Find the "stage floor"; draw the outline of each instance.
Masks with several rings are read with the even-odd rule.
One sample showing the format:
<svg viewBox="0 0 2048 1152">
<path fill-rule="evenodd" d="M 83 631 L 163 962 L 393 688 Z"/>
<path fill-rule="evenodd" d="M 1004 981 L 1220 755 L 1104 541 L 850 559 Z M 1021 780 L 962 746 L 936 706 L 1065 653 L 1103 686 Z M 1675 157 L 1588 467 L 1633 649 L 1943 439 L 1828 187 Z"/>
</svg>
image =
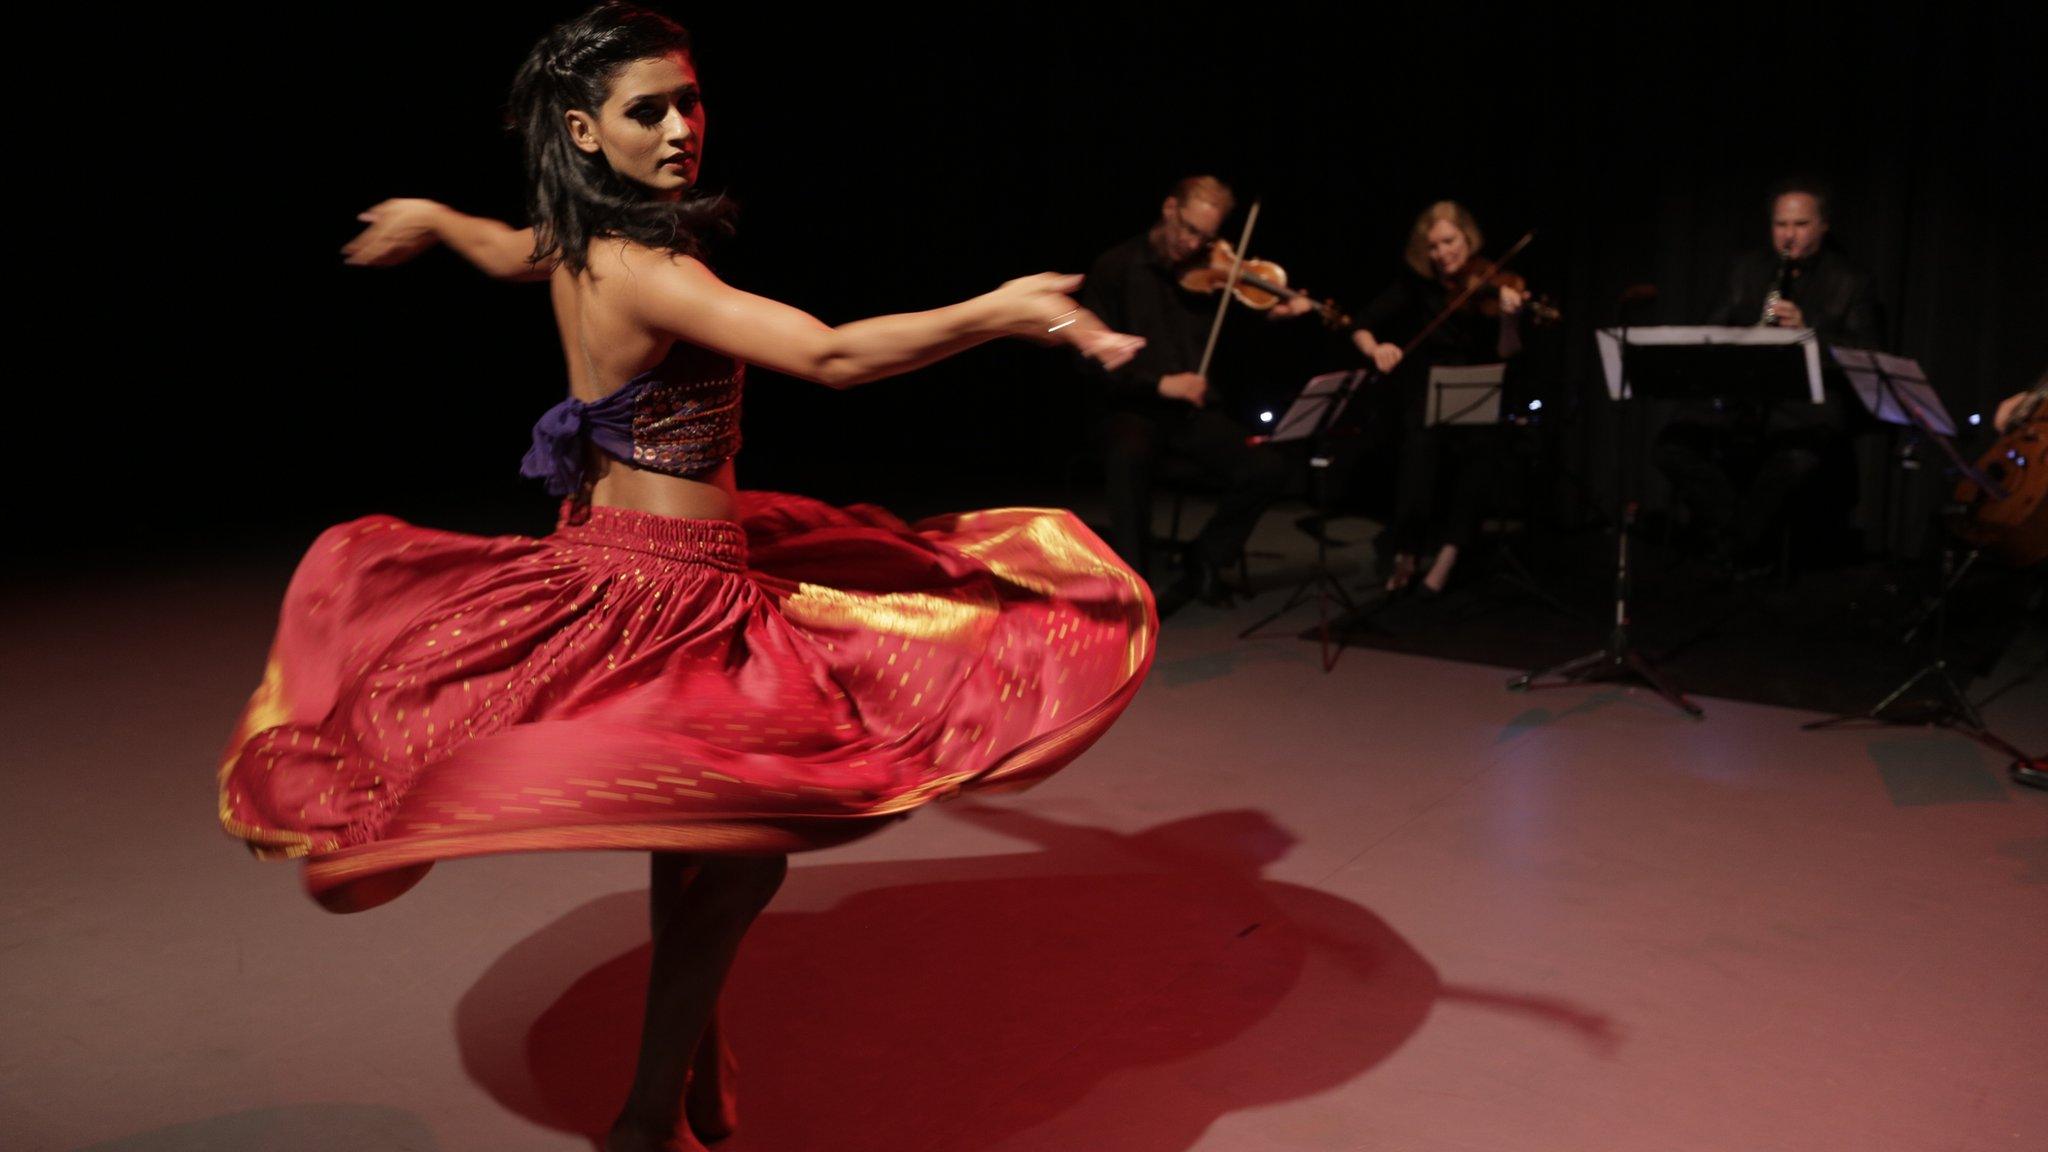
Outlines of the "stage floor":
<svg viewBox="0 0 2048 1152">
<path fill-rule="evenodd" d="M 1501 1152 L 2026 1149 L 2048 1137 L 2048 794 L 2011 785 L 1999 758 L 1952 733 L 1914 729 L 1801 733 L 1805 713 L 1707 698 L 1700 722 L 1643 693 L 1606 687 L 1511 695 L 1503 669 L 1355 648 L 1324 675 L 1302 611 L 1266 640 L 1234 634 L 1278 601 L 1271 592 L 1231 612 L 1195 607 L 1167 626 L 1156 671 L 1123 722 L 1075 766 L 1031 794 L 941 806 L 858 846 L 804 856 L 741 955 L 726 1005 L 742 1065 L 742 1129 L 730 1152 L 1257 1152 L 1264 1149 Z M 644 966 L 644 857 L 582 853 L 444 864 L 398 903 L 356 917 L 325 914 L 300 895 L 292 867 L 254 862 L 215 826 L 212 767 L 233 714 L 258 677 L 286 561 L 253 557 L 12 595 L 6 606 L 0 986 L 0 1143 L 10 1149 L 568 1152 L 589 1147 L 624 1087 Z M 1993 703 L 1993 724 L 2029 750 L 2048 750 L 2048 677 L 2035 677 Z M 1978 690 L 2019 678 L 2041 658 L 2033 635 Z"/>
</svg>

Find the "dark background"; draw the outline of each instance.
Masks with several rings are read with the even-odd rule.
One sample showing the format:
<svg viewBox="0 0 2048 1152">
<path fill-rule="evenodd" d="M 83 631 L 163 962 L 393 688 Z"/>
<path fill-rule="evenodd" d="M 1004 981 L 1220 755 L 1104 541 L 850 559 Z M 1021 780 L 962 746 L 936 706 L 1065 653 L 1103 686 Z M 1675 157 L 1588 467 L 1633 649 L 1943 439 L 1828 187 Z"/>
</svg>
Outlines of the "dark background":
<svg viewBox="0 0 2048 1152">
<path fill-rule="evenodd" d="M 670 7 L 696 34 L 709 118 L 704 183 L 742 202 L 741 233 L 716 260 L 728 280 L 838 321 L 947 303 L 1042 268 L 1082 270 L 1099 250 L 1145 227 L 1176 176 L 1212 171 L 1264 205 L 1253 254 L 1282 262 L 1295 283 L 1358 308 L 1395 275 L 1408 224 L 1426 202 L 1453 197 L 1473 208 L 1496 255 L 1527 229 L 1539 234 L 1518 266 L 1566 311 L 1567 325 L 1534 346 L 1529 374 L 1562 467 L 1602 480 L 1611 448 L 1589 337 L 1625 285 L 1649 281 L 1662 290 L 1644 322 L 1696 322 L 1713 305 L 1732 254 L 1766 242 L 1765 190 L 1783 173 L 1815 173 L 1835 188 L 1834 236 L 1877 279 L 1894 350 L 1919 358 L 1957 413 L 1984 411 L 2048 367 L 2038 42 L 1976 6 L 1941 4 L 1892 21 L 1849 9 L 1726 6 L 1721 13 L 1652 14 L 1635 5 L 1562 19 L 1547 7 L 1317 13 L 1285 6 L 1215 18 L 1196 8 L 993 6 L 816 14 L 778 5 Z M 163 228 L 106 257 L 141 318 L 111 336 L 91 317 L 80 351 L 92 363 L 134 339 L 114 380 L 31 388 L 44 426 L 91 433 L 45 437 L 50 454 L 15 453 L 8 467 L 35 558 L 121 564 L 138 555 L 307 538 L 324 523 L 374 510 L 466 530 L 546 530 L 552 506 L 516 469 L 533 419 L 563 393 L 564 377 L 544 287 L 491 283 L 442 251 L 397 270 L 345 269 L 337 256 L 359 210 L 389 195 L 431 196 L 470 211 L 516 219 L 523 203 L 516 149 L 498 120 L 505 87 L 528 45 L 576 5 L 360 5 L 304 8 L 261 49 L 219 47 L 251 29 L 191 25 L 179 98 L 155 97 L 151 147 L 176 179 Z M 1064 498 L 1081 438 L 1076 391 L 1059 356 L 1009 341 L 910 376 L 843 394 L 753 373 L 741 483 L 928 512 L 954 505 Z M 1309 373 L 1353 363 L 1347 344 L 1305 322 L 1268 325 L 1238 309 L 1227 324 L 1219 376 L 1246 413 L 1281 399 Z M 119 484 L 120 497 L 78 500 L 79 476 Z"/>
</svg>

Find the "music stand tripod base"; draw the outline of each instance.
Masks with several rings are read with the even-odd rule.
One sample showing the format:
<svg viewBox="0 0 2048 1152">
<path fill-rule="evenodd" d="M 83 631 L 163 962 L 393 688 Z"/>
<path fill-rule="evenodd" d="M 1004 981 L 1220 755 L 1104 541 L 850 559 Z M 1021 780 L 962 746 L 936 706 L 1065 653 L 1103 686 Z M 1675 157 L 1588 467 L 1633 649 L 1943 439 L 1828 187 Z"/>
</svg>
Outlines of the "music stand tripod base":
<svg viewBox="0 0 2048 1152">
<path fill-rule="evenodd" d="M 1648 660 L 1637 652 L 1630 638 L 1633 578 L 1631 556 L 1631 541 L 1639 509 L 1635 501 L 1624 501 L 1617 517 L 1617 542 L 1612 629 L 1605 647 L 1563 663 L 1533 670 L 1507 683 L 1508 690 L 1519 691 L 1558 687 L 1577 682 L 1596 682 L 1630 678 L 1656 692 L 1664 700 L 1697 720 L 1703 718 L 1703 710 L 1689 699 Z M 1552 683 L 1537 683 L 1547 677 L 1555 677 Z"/>
<path fill-rule="evenodd" d="M 1989 729 L 1978 709 L 1970 702 L 1950 672 L 1945 659 L 1938 658 L 1928 662 L 1865 713 L 1836 715 L 1801 725 L 1802 730 L 1813 731 L 1855 725 L 1936 727 L 1951 729 L 1984 746 L 2012 758 L 2009 768 L 2017 782 L 2043 788 L 2039 762 Z M 1914 702 L 1920 705 L 1917 714 L 1886 714 L 1924 680 L 1930 680 L 1938 687 L 1938 700 Z"/>
<path fill-rule="evenodd" d="M 1630 545 L 1637 513 L 1636 504 L 1627 501 L 1620 512 L 1615 583 L 1613 625 L 1606 647 L 1565 662 L 1536 669 L 1508 682 L 1507 688 L 1513 692 L 1560 687 L 1573 683 L 1614 681 L 1628 678 L 1656 692 L 1664 700 L 1697 720 L 1704 717 L 1703 709 L 1688 698 L 1646 658 L 1637 651 L 1630 638 L 1632 577 Z M 1549 683 L 1538 683 L 1552 677 Z"/>
<path fill-rule="evenodd" d="M 1703 709 L 1683 694 L 1648 661 L 1625 643 L 1612 643 L 1607 647 L 1563 663 L 1533 670 L 1509 682 L 1509 690 L 1524 691 L 1564 687 L 1576 683 L 1608 682 L 1631 678 L 1641 685 L 1649 688 L 1675 707 L 1696 719 L 1704 718 Z M 1538 682 L 1554 677 L 1550 682 Z"/>
</svg>

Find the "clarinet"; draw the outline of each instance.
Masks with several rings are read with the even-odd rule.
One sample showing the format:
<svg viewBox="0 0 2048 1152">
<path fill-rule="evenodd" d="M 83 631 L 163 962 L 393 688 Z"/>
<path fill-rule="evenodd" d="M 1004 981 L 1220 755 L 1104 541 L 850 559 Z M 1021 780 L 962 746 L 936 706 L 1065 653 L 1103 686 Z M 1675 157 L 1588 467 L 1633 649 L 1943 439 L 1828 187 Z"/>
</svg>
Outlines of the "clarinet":
<svg viewBox="0 0 2048 1152">
<path fill-rule="evenodd" d="M 1775 275 L 1771 287 L 1764 297 L 1760 322 L 1763 326 L 1775 326 L 1779 323 L 1775 312 L 1777 304 L 1782 300 L 1790 263 L 1788 252 L 1781 251 Z"/>
</svg>

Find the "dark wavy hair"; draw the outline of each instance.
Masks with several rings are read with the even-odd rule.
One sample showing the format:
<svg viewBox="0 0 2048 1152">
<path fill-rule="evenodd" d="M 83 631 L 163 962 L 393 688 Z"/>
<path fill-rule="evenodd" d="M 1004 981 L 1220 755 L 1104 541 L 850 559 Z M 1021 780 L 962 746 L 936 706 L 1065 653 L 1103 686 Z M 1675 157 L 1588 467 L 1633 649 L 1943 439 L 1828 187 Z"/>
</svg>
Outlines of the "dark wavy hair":
<svg viewBox="0 0 2048 1152">
<path fill-rule="evenodd" d="M 735 207 L 727 197 L 690 190 L 679 200 L 660 199 L 649 189 L 618 174 L 603 155 L 583 153 L 572 141 L 564 117 L 572 108 L 597 116 L 619 73 L 633 62 L 678 53 L 694 56 L 689 33 L 679 24 L 658 12 L 611 0 L 554 29 L 533 47 L 513 82 L 507 118 L 524 139 L 529 181 L 529 207 L 536 240 L 532 259 L 538 263 L 555 256 L 574 273 L 587 267 L 589 243 L 597 237 L 612 236 L 685 255 L 702 256 L 706 240 L 732 232 Z"/>
</svg>

